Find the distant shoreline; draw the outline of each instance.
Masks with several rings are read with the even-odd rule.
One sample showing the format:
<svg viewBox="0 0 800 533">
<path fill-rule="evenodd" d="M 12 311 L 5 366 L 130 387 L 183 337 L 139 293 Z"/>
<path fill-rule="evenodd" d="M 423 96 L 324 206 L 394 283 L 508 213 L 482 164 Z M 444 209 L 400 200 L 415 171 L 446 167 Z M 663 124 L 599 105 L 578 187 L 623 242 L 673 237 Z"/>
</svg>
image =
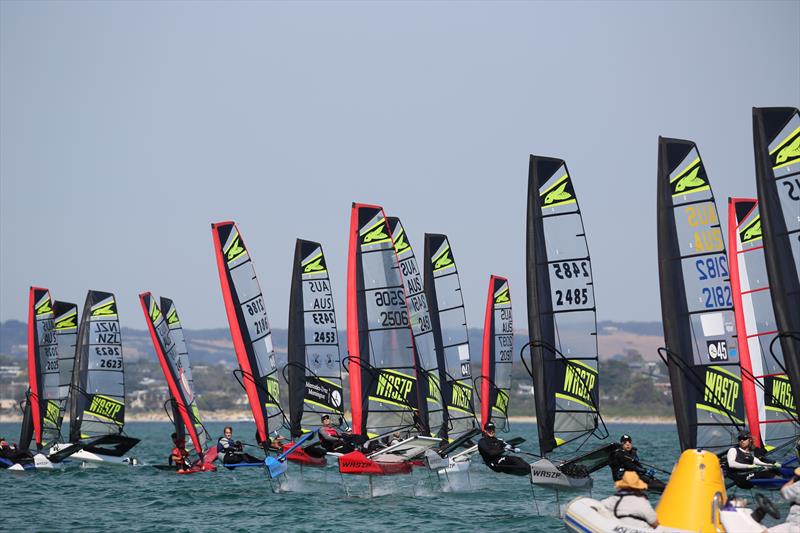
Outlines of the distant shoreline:
<svg viewBox="0 0 800 533">
<path fill-rule="evenodd" d="M 615 424 L 642 424 L 665 425 L 675 425 L 675 419 L 670 417 L 656 416 L 638 416 L 634 417 L 606 417 L 604 422 Z M 247 422 L 252 420 L 249 412 L 237 411 L 223 411 L 219 412 L 210 412 L 202 416 L 204 422 L 220 423 L 231 422 Z M 171 422 L 165 413 L 137 413 L 127 417 L 127 422 Z M 508 419 L 512 423 L 536 423 L 536 417 L 530 416 L 513 416 Z M 1 415 L 0 423 L 21 423 L 22 415 Z"/>
</svg>

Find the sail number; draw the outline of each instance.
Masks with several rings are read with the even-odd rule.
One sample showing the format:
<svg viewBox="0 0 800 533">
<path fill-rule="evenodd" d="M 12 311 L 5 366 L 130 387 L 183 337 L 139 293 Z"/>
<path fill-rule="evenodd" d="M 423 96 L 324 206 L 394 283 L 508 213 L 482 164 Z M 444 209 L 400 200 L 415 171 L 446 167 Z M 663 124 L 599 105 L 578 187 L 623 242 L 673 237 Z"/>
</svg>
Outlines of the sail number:
<svg viewBox="0 0 800 533">
<path fill-rule="evenodd" d="M 122 359 L 99 359 L 99 367 L 109 369 L 123 369 Z"/>
<path fill-rule="evenodd" d="M 408 326 L 408 318 L 407 314 L 404 310 L 400 311 L 380 312 L 380 316 L 381 324 L 388 327 L 395 326 Z"/>
<path fill-rule="evenodd" d="M 583 277 L 590 277 L 588 269 L 588 265 L 587 261 L 582 261 L 578 262 L 574 261 L 570 262 L 555 263 L 552 265 L 555 276 L 560 279 L 569 279 Z"/>
<path fill-rule="evenodd" d="M 262 313 L 266 312 L 264 307 L 262 298 L 260 296 L 251 302 L 245 304 L 247 311 L 250 316 L 254 316 L 255 314 Z"/>
<path fill-rule="evenodd" d="M 722 286 L 718 285 L 713 287 L 705 287 L 702 289 L 702 293 L 705 300 L 704 304 L 706 308 L 728 307 L 732 306 L 731 295 L 731 290 L 729 285 Z"/>
<path fill-rule="evenodd" d="M 695 265 L 699 274 L 698 279 L 703 280 L 721 278 L 727 278 L 729 275 L 727 267 L 727 259 L 723 256 L 704 258 L 696 260 Z"/>
<path fill-rule="evenodd" d="M 266 334 L 268 329 L 267 318 L 263 317 L 255 321 L 254 324 L 256 328 L 256 334 L 259 335 Z"/>
<path fill-rule="evenodd" d="M 571 305 L 579 305 L 588 304 L 589 301 L 587 288 L 574 288 L 576 289 L 558 290 L 555 291 L 556 297 L 556 306 Z"/>
<path fill-rule="evenodd" d="M 94 348 L 97 355 L 102 356 L 120 356 L 120 347 L 116 346 L 111 346 L 109 347 L 105 346 L 101 347 L 99 346 Z"/>
<path fill-rule="evenodd" d="M 405 304 L 405 297 L 402 289 L 394 289 L 390 290 L 380 290 L 375 292 L 375 302 L 378 307 L 395 306 L 399 306 Z"/>
<path fill-rule="evenodd" d="M 336 341 L 336 336 L 335 332 L 331 331 L 314 331 L 314 342 L 322 344 L 334 344 Z"/>
<path fill-rule="evenodd" d="M 333 312 L 313 312 L 312 315 L 312 319 L 314 324 L 321 325 L 335 324 L 335 320 Z"/>
</svg>

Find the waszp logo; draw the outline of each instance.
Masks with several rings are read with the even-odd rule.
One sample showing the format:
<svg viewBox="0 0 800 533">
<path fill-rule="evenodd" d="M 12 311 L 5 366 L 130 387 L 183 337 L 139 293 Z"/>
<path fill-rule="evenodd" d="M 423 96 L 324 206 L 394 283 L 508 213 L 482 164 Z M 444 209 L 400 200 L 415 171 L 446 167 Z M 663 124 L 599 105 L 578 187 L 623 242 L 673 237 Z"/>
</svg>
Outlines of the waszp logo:
<svg viewBox="0 0 800 533">
<path fill-rule="evenodd" d="M 38 303 L 35 309 L 35 313 L 37 316 L 40 315 L 51 313 L 52 309 L 49 297 L 46 297 Z"/>
<path fill-rule="evenodd" d="M 753 241 L 757 240 L 762 238 L 762 233 L 760 215 L 759 215 L 744 228 L 740 233 L 741 242 L 744 244 Z"/>
<path fill-rule="evenodd" d="M 542 207 L 553 207 L 559 205 L 575 202 L 574 192 L 572 190 L 571 181 L 569 175 L 566 174 L 561 178 L 549 189 L 540 194 L 543 198 Z"/>
<path fill-rule="evenodd" d="M 386 240 L 389 238 L 384 231 L 385 224 L 383 219 L 381 219 L 376 226 L 365 234 L 362 239 L 362 243 L 365 244 Z"/>
<path fill-rule="evenodd" d="M 326 268 L 324 261 L 324 257 L 321 253 L 320 255 L 310 261 L 303 266 L 303 273 L 306 274 L 325 272 Z"/>
<path fill-rule="evenodd" d="M 448 267 L 453 265 L 453 261 L 450 255 L 450 248 L 448 247 L 436 258 L 434 260 L 434 270 L 440 270 Z"/>
<path fill-rule="evenodd" d="M 394 237 L 394 243 L 396 252 L 399 254 L 409 248 L 409 245 L 406 240 L 404 230 L 400 229 Z"/>
<path fill-rule="evenodd" d="M 116 315 L 115 301 L 112 298 L 111 300 L 100 304 L 92 309 L 91 316 L 95 317 L 100 316 L 111 316 Z"/>
<path fill-rule="evenodd" d="M 792 164 L 800 158 L 800 128 L 798 128 L 783 142 L 777 150 L 773 152 L 774 156 L 773 167 L 783 166 L 787 166 Z"/>
<path fill-rule="evenodd" d="M 173 325 L 179 322 L 179 319 L 175 307 L 171 308 L 167 316 L 167 321 L 169 325 Z"/>
<path fill-rule="evenodd" d="M 225 252 L 227 261 L 231 262 L 235 260 L 247 251 L 241 243 L 240 236 L 237 231 L 230 244 Z"/>
<path fill-rule="evenodd" d="M 161 314 L 160 310 L 156 304 L 155 300 L 153 299 L 151 306 L 150 316 L 153 323 L 157 322 L 157 321 L 161 316 Z"/>
<path fill-rule="evenodd" d="M 690 167 L 671 181 L 673 196 L 687 194 L 704 190 L 709 188 L 704 169 L 701 162 L 698 158 Z"/>
<path fill-rule="evenodd" d="M 68 315 L 63 317 L 59 317 L 55 324 L 55 329 L 60 330 L 69 329 L 78 327 L 76 321 L 77 316 L 77 312 L 73 312 Z"/>
<path fill-rule="evenodd" d="M 510 303 L 509 291 L 508 287 L 506 287 L 500 291 L 500 293 L 495 296 L 495 304 L 501 304 Z"/>
</svg>

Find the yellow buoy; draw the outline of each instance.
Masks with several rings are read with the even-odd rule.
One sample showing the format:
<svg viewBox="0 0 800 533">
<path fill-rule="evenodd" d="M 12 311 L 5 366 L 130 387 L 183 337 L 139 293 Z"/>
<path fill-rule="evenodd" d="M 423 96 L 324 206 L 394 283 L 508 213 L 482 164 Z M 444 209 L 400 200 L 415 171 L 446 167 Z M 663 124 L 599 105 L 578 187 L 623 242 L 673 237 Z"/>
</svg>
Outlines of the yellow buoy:
<svg viewBox="0 0 800 533">
<path fill-rule="evenodd" d="M 716 530 L 712 521 L 712 503 L 716 494 L 720 494 L 720 507 L 727 501 L 725 486 L 719 460 L 715 454 L 701 450 L 686 450 L 681 455 L 673 471 L 668 484 L 660 500 L 656 510 L 659 524 L 666 527 L 691 531 L 715 533 Z"/>
</svg>

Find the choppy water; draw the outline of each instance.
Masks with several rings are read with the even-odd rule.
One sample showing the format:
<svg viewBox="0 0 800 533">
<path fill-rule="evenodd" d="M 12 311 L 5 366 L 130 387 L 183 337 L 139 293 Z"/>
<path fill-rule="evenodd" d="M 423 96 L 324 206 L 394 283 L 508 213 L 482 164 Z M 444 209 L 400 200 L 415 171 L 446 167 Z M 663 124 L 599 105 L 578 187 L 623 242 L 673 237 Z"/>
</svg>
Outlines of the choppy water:
<svg viewBox="0 0 800 533">
<path fill-rule="evenodd" d="M 71 468 L 56 472 L 14 473 L 0 471 L 3 499 L 0 530 L 12 531 L 80 529 L 84 530 L 179 531 L 216 530 L 248 531 L 267 527 L 277 531 L 343 531 L 442 530 L 565 531 L 562 522 L 556 516 L 556 500 L 552 492 L 536 488 L 535 499 L 527 478 L 495 474 L 478 461 L 472 464 L 468 477 L 464 475 L 443 482 L 425 469 L 415 469 L 412 475 L 374 478 L 374 498 L 369 498 L 368 478 L 360 476 L 340 476 L 335 465 L 324 469 L 290 467 L 287 480 L 279 486 L 260 467 L 181 476 L 147 467 L 123 467 Z M 664 425 L 610 425 L 611 439 L 624 432 L 632 434 L 643 461 L 669 471 L 679 454 L 675 427 Z M 164 463 L 169 454 L 171 426 L 166 423 L 128 423 L 126 433 L 143 440 L 129 454 L 149 464 Z M 536 430 L 533 424 L 516 424 L 506 437 L 521 435 L 529 440 L 520 448 L 535 452 Z M 603 498 L 614 491 L 608 469 L 596 473 L 593 496 Z M 254 432 L 253 424 L 233 424 L 235 436 L 245 442 Z M 16 424 L 0 424 L 0 434 L 13 440 L 20 430 Z M 216 438 L 226 423 L 209 423 L 208 428 Z M 562 505 L 575 495 L 562 493 Z"/>
</svg>

